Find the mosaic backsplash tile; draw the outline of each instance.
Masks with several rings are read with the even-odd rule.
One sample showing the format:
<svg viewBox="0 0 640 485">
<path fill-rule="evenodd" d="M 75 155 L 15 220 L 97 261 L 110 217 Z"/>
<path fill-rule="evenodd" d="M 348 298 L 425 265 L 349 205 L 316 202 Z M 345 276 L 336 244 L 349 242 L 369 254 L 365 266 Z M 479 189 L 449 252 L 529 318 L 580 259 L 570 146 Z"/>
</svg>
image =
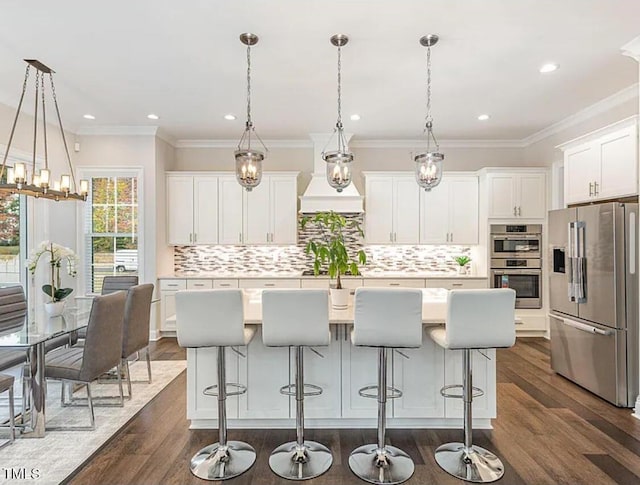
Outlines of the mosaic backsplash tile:
<svg viewBox="0 0 640 485">
<path fill-rule="evenodd" d="M 317 231 L 309 225 L 303 231 L 299 231 L 298 245 L 278 246 L 235 246 L 223 245 L 201 246 L 175 246 L 174 251 L 174 269 L 176 273 L 185 274 L 212 273 L 244 273 L 252 275 L 300 272 L 311 268 L 311 258 L 304 253 L 304 247 L 311 237 L 317 235 Z M 470 256 L 470 247 L 443 245 L 439 246 L 429 245 L 366 245 L 355 229 L 345 233 L 345 240 L 349 251 L 353 254 L 360 248 L 364 249 L 368 257 L 368 263 L 363 269 L 367 274 L 388 272 L 415 273 L 454 273 L 458 267 L 452 257 L 463 255 Z M 357 220 L 362 226 L 363 214 L 349 214 L 347 218 Z"/>
</svg>

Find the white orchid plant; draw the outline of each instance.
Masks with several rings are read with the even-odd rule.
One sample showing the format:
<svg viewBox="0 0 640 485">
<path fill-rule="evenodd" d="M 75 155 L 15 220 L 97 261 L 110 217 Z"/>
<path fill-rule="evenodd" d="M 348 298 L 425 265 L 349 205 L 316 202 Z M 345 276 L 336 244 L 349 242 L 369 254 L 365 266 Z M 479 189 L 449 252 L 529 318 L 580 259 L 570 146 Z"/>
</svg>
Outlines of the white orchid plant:
<svg viewBox="0 0 640 485">
<path fill-rule="evenodd" d="M 49 241 L 42 241 L 31 254 L 27 262 L 28 268 L 31 274 L 35 273 L 38 263 L 43 256 L 48 257 L 50 268 L 50 284 L 43 285 L 42 290 L 46 294 L 51 298 L 51 302 L 56 302 L 61 301 L 71 294 L 73 290 L 72 288 L 61 288 L 60 270 L 65 261 L 68 275 L 75 277 L 77 273 L 77 256 L 71 249 Z"/>
</svg>

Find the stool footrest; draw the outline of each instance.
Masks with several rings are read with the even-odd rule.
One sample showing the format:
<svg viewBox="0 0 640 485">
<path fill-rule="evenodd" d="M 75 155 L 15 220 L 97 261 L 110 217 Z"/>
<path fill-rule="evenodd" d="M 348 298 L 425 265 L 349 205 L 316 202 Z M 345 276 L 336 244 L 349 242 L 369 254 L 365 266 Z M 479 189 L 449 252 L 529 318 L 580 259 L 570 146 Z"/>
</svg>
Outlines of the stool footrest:
<svg viewBox="0 0 640 485">
<path fill-rule="evenodd" d="M 445 386 L 440 389 L 440 394 L 446 398 L 450 398 L 463 399 L 464 397 L 462 390 L 463 386 L 458 384 L 459 385 L 449 385 Z M 477 387 L 473 386 L 472 389 L 472 397 L 475 398 L 481 397 L 485 394 L 483 390 Z M 460 393 L 454 393 L 446 392 L 451 389 L 460 389 L 461 391 Z"/>
<path fill-rule="evenodd" d="M 226 395 L 229 396 L 241 395 L 247 392 L 247 387 L 241 384 L 235 383 L 226 383 Z M 209 396 L 219 396 L 218 386 L 217 384 L 208 387 L 203 390 L 203 394 Z"/>
<path fill-rule="evenodd" d="M 323 389 L 316 385 L 304 383 L 304 390 L 303 394 L 305 397 L 310 396 L 315 396 L 323 394 Z M 280 393 L 284 395 L 292 396 L 296 395 L 296 384 L 288 384 L 280 388 Z M 305 390 L 309 388 L 311 390 Z"/>
<path fill-rule="evenodd" d="M 358 390 L 358 392 L 361 397 L 373 399 L 378 399 L 378 386 L 374 385 L 366 386 Z M 394 399 L 402 397 L 403 394 L 401 390 L 398 389 L 391 386 L 387 386 L 386 392 L 387 390 L 386 399 Z M 368 392 L 374 390 L 376 392 Z"/>
</svg>

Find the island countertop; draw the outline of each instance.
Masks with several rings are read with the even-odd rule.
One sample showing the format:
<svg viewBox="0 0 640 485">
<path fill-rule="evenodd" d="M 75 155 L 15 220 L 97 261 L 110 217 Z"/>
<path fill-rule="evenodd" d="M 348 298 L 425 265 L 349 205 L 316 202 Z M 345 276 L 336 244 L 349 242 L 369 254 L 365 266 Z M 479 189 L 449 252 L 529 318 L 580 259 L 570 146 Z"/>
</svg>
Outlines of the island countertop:
<svg viewBox="0 0 640 485">
<path fill-rule="evenodd" d="M 285 271 L 281 272 L 204 272 L 200 273 L 192 272 L 178 272 L 162 275 L 158 277 L 159 280 L 166 279 L 281 279 L 328 279 L 329 275 L 303 275 L 301 271 Z M 486 279 L 487 276 L 472 274 L 474 275 L 460 275 L 454 272 L 409 272 L 387 271 L 363 271 L 361 275 L 357 276 L 341 276 L 345 279 L 362 279 L 366 278 L 379 279 Z"/>
</svg>

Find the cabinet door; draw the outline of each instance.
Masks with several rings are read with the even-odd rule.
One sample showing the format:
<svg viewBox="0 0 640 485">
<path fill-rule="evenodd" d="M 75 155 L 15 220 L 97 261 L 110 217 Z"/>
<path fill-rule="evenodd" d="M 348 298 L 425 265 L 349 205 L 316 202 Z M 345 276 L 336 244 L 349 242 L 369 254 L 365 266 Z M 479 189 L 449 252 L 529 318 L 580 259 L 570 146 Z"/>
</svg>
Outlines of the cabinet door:
<svg viewBox="0 0 640 485">
<path fill-rule="evenodd" d="M 405 177 L 393 177 L 393 224 L 394 242 L 408 244 L 417 244 L 419 240 L 420 204 L 419 194 L 420 190 L 413 176 Z"/>
<path fill-rule="evenodd" d="M 449 229 L 450 235 L 449 242 L 456 244 L 478 244 L 479 211 L 478 198 L 478 179 L 475 177 L 467 177 L 463 178 L 457 178 L 449 180 Z M 438 186 L 436 188 L 432 190 L 438 190 Z"/>
<path fill-rule="evenodd" d="M 271 235 L 270 243 L 283 244 L 296 244 L 297 240 L 297 181 L 295 176 L 270 176 L 270 209 L 271 225 L 270 229 Z"/>
<path fill-rule="evenodd" d="M 219 244 L 240 244 L 244 241 L 242 232 L 243 226 L 243 188 L 239 185 L 234 176 L 221 176 L 219 179 L 218 205 L 219 209 L 218 213 L 219 221 L 218 225 L 219 229 Z"/>
<path fill-rule="evenodd" d="M 593 184 L 598 178 L 598 172 L 596 167 L 599 163 L 596 151 L 593 144 L 582 145 L 566 151 L 564 155 L 565 165 L 565 174 L 564 178 L 565 184 L 565 203 L 570 204 L 587 201 L 592 198 L 592 192 Z"/>
<path fill-rule="evenodd" d="M 449 235 L 449 182 L 447 178 L 443 178 L 440 184 L 432 190 L 428 191 L 420 190 L 420 197 L 421 216 L 420 224 L 420 243 L 425 244 L 448 244 Z"/>
<path fill-rule="evenodd" d="M 214 176 L 196 176 L 194 179 L 194 229 L 193 242 L 197 244 L 218 244 L 218 178 Z"/>
<path fill-rule="evenodd" d="M 161 314 L 160 331 L 176 331 L 175 308 L 175 295 L 177 291 L 171 290 L 163 290 L 160 292 L 161 300 Z"/>
<path fill-rule="evenodd" d="M 308 348 L 304 348 L 304 382 L 320 386 L 323 391 L 321 395 L 305 397 L 304 408 L 305 418 L 326 418 L 337 419 L 341 413 L 341 358 L 340 326 L 332 325 L 331 330 L 331 340 L 329 346 L 315 348 L 325 357 L 321 357 Z M 293 383 L 295 377 L 295 349 L 291 350 L 291 378 Z M 296 404 L 295 397 L 290 397 L 291 415 L 295 415 L 295 408 Z"/>
<path fill-rule="evenodd" d="M 263 177 L 261 184 L 249 192 L 245 192 L 245 206 L 243 231 L 244 237 L 244 243 L 251 244 L 265 244 L 269 242 L 270 236 L 270 198 L 269 177 Z"/>
<path fill-rule="evenodd" d="M 481 389 L 485 392 L 484 396 L 473 399 L 473 418 L 496 418 L 496 367 L 495 363 L 496 355 L 495 349 L 482 350 L 489 358 L 484 357 L 479 351 L 472 351 L 472 385 Z M 461 385 L 463 377 L 462 370 L 462 350 L 445 350 L 445 385 Z M 461 399 L 445 399 L 445 418 L 461 418 L 463 414 L 463 404 Z M 452 392 L 459 393 L 459 389 Z"/>
<path fill-rule="evenodd" d="M 520 174 L 517 179 L 518 203 L 518 216 L 524 218 L 544 218 L 546 215 L 546 192 L 545 175 L 540 173 L 534 174 Z"/>
<path fill-rule="evenodd" d="M 255 336 L 246 349 L 246 358 L 239 358 L 239 382 L 247 387 L 247 392 L 239 397 L 239 418 L 290 418 L 289 400 L 288 396 L 281 394 L 279 388 L 290 383 L 289 364 L 289 347 L 266 347 L 262 341 L 261 330 L 259 326 Z"/>
<path fill-rule="evenodd" d="M 638 194 L 638 173 L 637 142 L 636 127 L 633 126 L 601 138 L 598 143 L 600 162 L 600 181 L 596 191 L 596 197 L 603 199 L 634 195 Z"/>
<path fill-rule="evenodd" d="M 393 177 L 368 177 L 366 183 L 365 235 L 366 243 L 388 243 L 392 242 L 393 225 Z"/>
<path fill-rule="evenodd" d="M 516 210 L 515 177 L 511 174 L 491 174 L 487 176 L 488 185 L 489 199 L 488 218 L 513 218 L 517 214 Z"/>
<path fill-rule="evenodd" d="M 445 412 L 444 398 L 440 395 L 440 390 L 444 385 L 445 372 L 444 367 L 444 350 L 430 338 L 423 333 L 422 347 L 417 349 L 399 349 L 407 358 L 395 351 L 393 359 L 394 363 L 394 386 L 400 389 L 404 393 L 401 398 L 393 400 L 393 416 L 397 418 L 444 418 Z M 426 373 L 425 369 L 430 369 Z"/>
<path fill-rule="evenodd" d="M 171 245 L 187 245 L 192 243 L 193 235 L 193 213 L 194 209 L 193 186 L 193 176 L 167 176 L 167 242 Z"/>
</svg>

